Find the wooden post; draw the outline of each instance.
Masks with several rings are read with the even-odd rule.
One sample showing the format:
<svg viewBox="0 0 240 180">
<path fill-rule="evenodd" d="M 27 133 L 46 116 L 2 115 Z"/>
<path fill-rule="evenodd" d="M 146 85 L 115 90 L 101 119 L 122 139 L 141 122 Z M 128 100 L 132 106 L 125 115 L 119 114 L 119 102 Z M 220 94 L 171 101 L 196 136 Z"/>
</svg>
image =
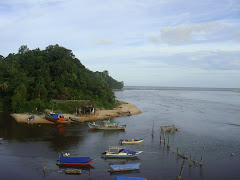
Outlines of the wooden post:
<svg viewBox="0 0 240 180">
<path fill-rule="evenodd" d="M 192 159 L 191 153 L 190 152 L 190 158 L 189 165 L 191 168 L 192 165 L 192 161 L 191 163 Z"/>
<path fill-rule="evenodd" d="M 178 146 L 177 149 L 177 156 L 179 156 Z"/>
<path fill-rule="evenodd" d="M 204 148 L 203 146 L 202 157 L 201 155 L 200 167 L 202 167 L 202 164 L 204 152 Z"/>
<path fill-rule="evenodd" d="M 181 178 L 184 168 L 185 159 L 183 159 L 183 160 L 180 173 L 179 176 L 176 177 L 177 180 L 181 180 Z"/>
<path fill-rule="evenodd" d="M 161 145 L 162 139 L 161 134 L 162 136 L 162 129 L 160 132 L 160 143 Z"/>
<path fill-rule="evenodd" d="M 164 140 L 164 146 L 165 144 L 165 130 L 163 130 Z"/>
<path fill-rule="evenodd" d="M 153 122 L 152 133 L 152 137 L 154 137 L 154 120 Z"/>
<path fill-rule="evenodd" d="M 196 157 L 195 155 L 193 162 L 194 162 L 194 165 L 198 164 L 197 163 L 196 159 L 195 161 Z"/>
<path fill-rule="evenodd" d="M 44 176 L 45 174 L 45 162 L 43 168 Z"/>
<path fill-rule="evenodd" d="M 170 145 L 169 140 L 169 135 L 168 138 L 168 142 L 167 147 L 169 150 Z"/>
</svg>

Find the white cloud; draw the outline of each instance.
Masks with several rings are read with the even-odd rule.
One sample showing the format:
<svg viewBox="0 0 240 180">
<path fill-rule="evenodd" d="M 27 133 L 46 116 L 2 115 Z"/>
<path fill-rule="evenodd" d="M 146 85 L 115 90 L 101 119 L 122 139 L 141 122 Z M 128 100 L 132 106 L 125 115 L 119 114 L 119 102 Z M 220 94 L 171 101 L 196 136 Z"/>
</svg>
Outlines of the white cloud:
<svg viewBox="0 0 240 180">
<path fill-rule="evenodd" d="M 226 25 L 215 22 L 210 22 L 212 23 L 193 24 L 185 25 L 181 25 L 174 27 L 163 27 L 161 30 L 161 40 L 169 44 L 176 44 L 187 43 L 191 42 L 196 41 L 210 40 L 216 38 L 218 39 L 220 34 L 224 31 L 225 32 L 229 29 Z"/>
</svg>

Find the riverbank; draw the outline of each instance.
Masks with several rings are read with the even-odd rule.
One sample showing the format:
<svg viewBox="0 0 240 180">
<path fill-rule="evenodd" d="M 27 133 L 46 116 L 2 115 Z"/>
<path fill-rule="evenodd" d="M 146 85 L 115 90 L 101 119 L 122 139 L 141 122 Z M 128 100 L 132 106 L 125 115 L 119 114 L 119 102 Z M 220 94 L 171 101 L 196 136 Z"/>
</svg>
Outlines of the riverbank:
<svg viewBox="0 0 240 180">
<path fill-rule="evenodd" d="M 116 108 L 112 110 L 98 109 L 97 108 L 94 115 L 82 116 L 76 116 L 72 114 L 63 114 L 66 119 L 67 117 L 68 121 L 62 122 L 65 123 L 69 123 L 74 121 L 69 120 L 69 116 L 70 117 L 74 117 L 82 119 L 85 121 L 93 121 L 109 119 L 109 118 L 116 117 L 126 116 L 139 114 L 142 113 L 135 105 L 126 102 L 120 101 L 120 105 Z M 45 115 L 44 114 L 40 115 L 30 114 L 12 114 L 11 115 L 17 122 L 22 123 L 29 123 L 50 124 L 54 124 L 54 123 L 45 119 Z M 33 115 L 35 116 L 34 120 L 28 121 L 28 118 Z"/>
</svg>

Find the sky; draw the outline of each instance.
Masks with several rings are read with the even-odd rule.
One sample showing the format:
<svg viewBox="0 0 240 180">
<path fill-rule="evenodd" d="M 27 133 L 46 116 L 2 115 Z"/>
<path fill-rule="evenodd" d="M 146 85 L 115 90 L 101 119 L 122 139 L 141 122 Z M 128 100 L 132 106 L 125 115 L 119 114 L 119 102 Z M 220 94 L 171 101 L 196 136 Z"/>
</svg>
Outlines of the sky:
<svg viewBox="0 0 240 180">
<path fill-rule="evenodd" d="M 57 44 L 71 50 L 84 66 L 92 71 L 108 71 L 110 76 L 119 81 L 123 81 L 126 86 L 152 86 L 175 87 L 201 87 L 240 88 L 240 0 L 203 0 L 199 1 L 189 0 L 123 0 L 119 1 L 107 0 L 0 0 L 0 55 L 6 57 L 10 53 L 17 53 L 20 46 L 27 45 L 29 49 L 39 48 L 43 51 L 47 46 Z"/>
</svg>

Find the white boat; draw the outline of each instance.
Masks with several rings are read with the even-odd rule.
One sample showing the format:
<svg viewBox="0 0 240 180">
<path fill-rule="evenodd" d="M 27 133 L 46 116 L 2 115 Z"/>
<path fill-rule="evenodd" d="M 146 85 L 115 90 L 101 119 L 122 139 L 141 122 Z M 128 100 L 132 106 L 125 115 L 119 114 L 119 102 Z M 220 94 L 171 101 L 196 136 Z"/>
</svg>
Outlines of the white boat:
<svg viewBox="0 0 240 180">
<path fill-rule="evenodd" d="M 142 143 L 144 139 L 126 139 L 128 140 L 124 139 L 120 139 L 119 142 L 121 144 L 137 144 Z"/>
<path fill-rule="evenodd" d="M 104 152 L 103 154 L 102 152 L 102 157 L 105 158 L 136 158 L 139 154 L 143 152 L 144 151 L 132 151 L 121 146 L 109 146 L 109 150 Z"/>
</svg>

